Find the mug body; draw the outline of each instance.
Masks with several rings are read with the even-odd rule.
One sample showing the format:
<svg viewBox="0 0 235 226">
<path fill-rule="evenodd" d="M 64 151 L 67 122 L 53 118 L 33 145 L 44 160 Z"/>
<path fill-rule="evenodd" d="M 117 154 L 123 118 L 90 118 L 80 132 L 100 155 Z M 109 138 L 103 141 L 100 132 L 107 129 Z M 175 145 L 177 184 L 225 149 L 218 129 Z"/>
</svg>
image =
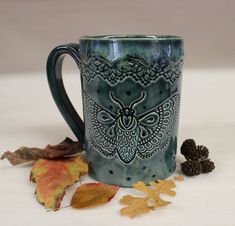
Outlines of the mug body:
<svg viewBox="0 0 235 226">
<path fill-rule="evenodd" d="M 181 83 L 181 72 L 183 60 L 183 40 L 176 36 L 161 36 L 125 35 L 123 36 L 85 36 L 80 38 L 81 72 L 83 103 L 85 128 L 85 148 L 87 153 L 86 157 L 88 162 L 90 175 L 101 182 L 129 187 L 135 182 L 142 180 L 147 183 L 154 180 L 166 178 L 174 172 L 176 166 L 175 159 L 177 144 L 177 138 Z"/>
</svg>

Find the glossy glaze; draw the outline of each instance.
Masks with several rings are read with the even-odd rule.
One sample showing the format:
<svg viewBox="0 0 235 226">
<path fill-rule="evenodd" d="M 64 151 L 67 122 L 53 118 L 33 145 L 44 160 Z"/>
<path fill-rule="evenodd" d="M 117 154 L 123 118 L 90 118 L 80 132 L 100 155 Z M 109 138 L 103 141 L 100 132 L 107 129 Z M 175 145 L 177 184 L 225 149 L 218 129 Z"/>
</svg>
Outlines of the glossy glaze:
<svg viewBox="0 0 235 226">
<path fill-rule="evenodd" d="M 181 38 L 174 36 L 149 36 L 137 35 L 127 36 L 109 36 L 81 37 L 80 42 L 80 49 L 78 44 L 60 46 L 54 49 L 48 59 L 47 69 L 48 79 L 53 96 L 62 114 L 78 138 L 85 146 L 91 176 L 104 183 L 117 184 L 121 186 L 130 186 L 138 180 L 149 181 L 168 177 L 175 169 L 175 157 L 177 146 L 178 117 L 181 85 L 181 71 L 183 59 L 183 42 Z M 61 62 L 60 57 L 66 53 L 70 54 L 75 59 L 81 71 L 85 124 L 84 126 L 76 114 L 64 90 L 60 72 Z"/>
</svg>

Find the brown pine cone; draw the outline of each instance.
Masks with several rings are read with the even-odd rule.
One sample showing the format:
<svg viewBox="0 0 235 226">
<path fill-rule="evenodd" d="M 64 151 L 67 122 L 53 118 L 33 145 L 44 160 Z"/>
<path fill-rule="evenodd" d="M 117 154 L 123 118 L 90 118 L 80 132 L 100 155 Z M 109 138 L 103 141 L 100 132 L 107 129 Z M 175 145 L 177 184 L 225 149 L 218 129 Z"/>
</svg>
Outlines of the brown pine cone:
<svg viewBox="0 0 235 226">
<path fill-rule="evenodd" d="M 207 149 L 208 148 L 202 145 L 198 145 L 197 147 L 196 145 L 196 149 L 189 151 L 188 152 L 186 156 L 185 154 L 185 158 L 188 160 L 203 160 L 208 158 L 209 154 L 209 150 Z"/>
<path fill-rule="evenodd" d="M 200 163 L 202 171 L 202 173 L 208 173 L 214 170 L 215 169 L 215 165 L 214 162 L 210 161 L 210 159 L 205 159 L 207 160 L 202 160 Z"/>
<path fill-rule="evenodd" d="M 194 140 L 192 139 L 188 139 L 184 141 L 181 147 L 181 154 L 185 156 L 186 159 L 186 156 L 190 155 L 191 152 L 195 151 L 196 147 L 196 144 Z"/>
<path fill-rule="evenodd" d="M 198 145 L 196 148 L 198 159 L 203 160 L 208 158 L 209 156 L 209 152 L 208 148 L 202 145 Z"/>
<path fill-rule="evenodd" d="M 181 169 L 184 174 L 188 176 L 194 176 L 199 175 L 202 171 L 201 167 L 202 167 L 199 161 L 189 160 L 188 161 L 184 161 L 186 162 L 181 163 Z"/>
</svg>

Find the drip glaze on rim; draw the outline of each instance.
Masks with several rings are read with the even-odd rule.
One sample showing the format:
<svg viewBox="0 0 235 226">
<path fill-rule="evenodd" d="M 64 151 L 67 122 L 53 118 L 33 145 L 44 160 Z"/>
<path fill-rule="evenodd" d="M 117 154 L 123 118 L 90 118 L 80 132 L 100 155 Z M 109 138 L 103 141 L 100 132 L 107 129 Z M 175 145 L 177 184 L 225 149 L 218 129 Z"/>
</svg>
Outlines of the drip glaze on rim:
<svg viewBox="0 0 235 226">
<path fill-rule="evenodd" d="M 83 36 L 79 39 L 82 40 L 111 40 L 109 41 L 116 40 L 151 40 L 157 40 L 155 41 L 162 40 L 181 40 L 183 39 L 179 36 L 171 35 L 99 35 L 97 36 Z"/>
</svg>

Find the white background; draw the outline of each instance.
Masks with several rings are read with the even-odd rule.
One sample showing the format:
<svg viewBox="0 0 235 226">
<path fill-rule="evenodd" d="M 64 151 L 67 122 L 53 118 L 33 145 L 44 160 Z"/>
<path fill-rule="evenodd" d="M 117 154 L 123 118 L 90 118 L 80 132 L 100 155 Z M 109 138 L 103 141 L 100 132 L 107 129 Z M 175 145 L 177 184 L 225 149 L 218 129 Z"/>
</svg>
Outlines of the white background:
<svg viewBox="0 0 235 226">
<path fill-rule="evenodd" d="M 148 225 L 181 226 L 195 225 L 212 226 L 235 225 L 234 221 L 235 197 L 235 166 L 234 162 L 235 156 L 234 151 L 235 117 L 234 94 L 233 87 L 235 83 L 234 70 L 185 70 L 183 82 L 179 137 L 179 145 L 184 140 L 191 137 L 195 139 L 197 143 L 206 145 L 210 151 L 210 158 L 215 162 L 216 168 L 212 173 L 191 178 L 186 177 L 184 182 L 177 182 L 176 197 L 166 197 L 172 204 L 155 211 L 132 220 L 126 217 L 120 217 L 119 212 L 120 206 L 119 201 L 122 195 L 133 193 L 130 189 L 121 188 L 115 198 L 107 205 L 87 210 L 75 210 L 68 207 L 57 212 L 48 212 L 35 200 L 34 193 L 35 185 L 29 182 L 30 166 L 21 166 L 13 167 L 6 161 L 0 162 L 0 208 L 1 224 L 5 226 L 12 226 L 18 224 L 26 226 L 44 225 L 71 226 L 76 224 L 89 225 L 136 225 L 140 226 L 144 224 Z M 43 147 L 48 143 L 57 143 L 67 136 L 75 138 L 58 112 L 55 106 L 47 86 L 47 82 L 43 76 L 28 76 L 20 75 L 16 77 L 12 76 L 1 78 L 0 89 L 0 95 L 6 97 L 2 100 L 1 109 L 0 154 L 5 150 L 13 150 L 22 145 Z M 66 77 L 66 86 L 70 88 L 69 93 L 79 112 L 81 113 L 81 106 L 79 76 L 69 73 Z M 78 184 L 69 188 L 62 203 L 62 207 L 68 205 Z M 180 174 L 179 165 L 184 160 L 178 150 L 177 161 L 178 168 L 175 175 Z M 91 180 L 87 175 L 82 179 L 83 183 Z M 9 90 L 8 84 L 11 84 L 11 90 Z"/>
</svg>

